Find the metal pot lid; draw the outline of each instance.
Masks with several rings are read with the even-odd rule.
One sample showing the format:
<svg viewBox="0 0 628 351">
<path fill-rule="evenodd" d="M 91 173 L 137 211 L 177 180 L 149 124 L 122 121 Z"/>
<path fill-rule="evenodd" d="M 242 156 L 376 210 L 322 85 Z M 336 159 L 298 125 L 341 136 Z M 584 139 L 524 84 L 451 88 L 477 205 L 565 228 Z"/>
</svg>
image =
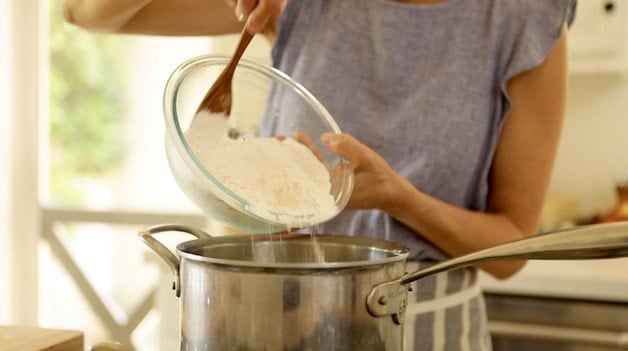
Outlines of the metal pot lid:
<svg viewBox="0 0 628 351">
<path fill-rule="evenodd" d="M 254 234 L 252 235 L 235 235 L 193 240 L 182 243 L 177 246 L 177 251 L 180 256 L 189 260 L 240 267 L 306 269 L 324 269 L 378 265 L 396 262 L 405 260 L 409 253 L 409 248 L 399 243 L 372 238 L 322 234 L 318 235 L 300 234 Z"/>
</svg>

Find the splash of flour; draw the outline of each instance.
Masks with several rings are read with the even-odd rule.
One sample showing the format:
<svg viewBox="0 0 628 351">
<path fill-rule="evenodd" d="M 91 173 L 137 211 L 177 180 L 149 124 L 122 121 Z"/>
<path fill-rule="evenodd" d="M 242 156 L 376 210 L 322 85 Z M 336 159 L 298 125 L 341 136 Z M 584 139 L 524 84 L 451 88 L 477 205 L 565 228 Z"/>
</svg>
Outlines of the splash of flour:
<svg viewBox="0 0 628 351">
<path fill-rule="evenodd" d="M 209 172 L 225 186 L 248 202 L 247 210 L 261 217 L 284 224 L 287 228 L 308 226 L 322 222 L 337 214 L 338 208 L 330 192 L 331 185 L 329 173 L 324 164 L 304 145 L 291 138 L 280 140 L 269 137 L 256 137 L 235 140 L 227 137 L 228 119 L 221 116 L 212 115 L 206 112 L 200 112 L 194 119 L 186 134 L 186 139 L 196 156 Z"/>
</svg>

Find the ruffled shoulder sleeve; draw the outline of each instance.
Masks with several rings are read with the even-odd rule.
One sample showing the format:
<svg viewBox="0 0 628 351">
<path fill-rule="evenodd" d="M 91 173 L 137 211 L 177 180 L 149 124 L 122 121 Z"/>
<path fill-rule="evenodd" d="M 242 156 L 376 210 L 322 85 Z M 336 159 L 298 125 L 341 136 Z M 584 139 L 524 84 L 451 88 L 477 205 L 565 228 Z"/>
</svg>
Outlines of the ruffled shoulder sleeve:
<svg viewBox="0 0 628 351">
<path fill-rule="evenodd" d="M 502 57 L 504 70 L 504 82 L 519 74 L 539 66 L 543 62 L 558 40 L 564 25 L 570 26 L 574 21 L 576 13 L 576 0 L 551 0 L 535 1 L 525 0 L 517 1 L 507 0 L 514 6 L 510 10 L 517 14 L 510 17 L 512 21 L 505 27 L 510 33 L 511 44 L 504 45 L 511 50 L 505 50 L 506 55 Z"/>
</svg>

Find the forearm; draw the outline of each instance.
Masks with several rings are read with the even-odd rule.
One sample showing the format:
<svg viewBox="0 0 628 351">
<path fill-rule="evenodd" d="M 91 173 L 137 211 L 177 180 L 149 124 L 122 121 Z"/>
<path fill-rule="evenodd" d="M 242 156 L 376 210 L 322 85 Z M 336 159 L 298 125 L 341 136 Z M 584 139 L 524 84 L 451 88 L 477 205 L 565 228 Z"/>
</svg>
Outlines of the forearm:
<svg viewBox="0 0 628 351">
<path fill-rule="evenodd" d="M 541 65 L 510 80 L 507 88 L 513 103 L 511 111 L 501 131 L 500 140 L 494 157 L 489 180 L 490 190 L 487 196 L 487 207 L 484 212 L 472 211 L 454 206 L 425 194 L 399 175 L 392 174 L 389 190 L 392 200 L 384 203 L 383 209 L 450 255 L 456 256 L 536 234 L 539 220 L 554 162 L 563 121 L 566 89 L 566 29 L 560 39 Z M 498 261 L 481 265 L 481 267 L 497 277 L 508 277 L 522 267 L 522 262 L 510 261 Z"/>
<path fill-rule="evenodd" d="M 151 0 L 116 1 L 70 0 L 66 0 L 63 4 L 63 15 L 68 22 L 91 29 L 106 31 L 112 31 L 122 26 L 140 11 L 144 7 L 149 4 Z"/>
<path fill-rule="evenodd" d="M 162 35 L 213 35 L 239 32 L 242 26 L 235 17 L 234 10 L 221 0 L 129 0 L 121 1 L 103 0 L 65 0 L 63 7 L 63 14 L 68 22 L 92 31 Z"/>
<path fill-rule="evenodd" d="M 487 212 L 473 211 L 455 206 L 421 192 L 405 179 L 400 177 L 398 183 L 397 190 L 393 191 L 394 202 L 384 209 L 389 215 L 400 221 L 444 252 L 453 257 L 462 255 L 535 234 L 537 228 L 533 225 L 526 229 L 520 227 L 504 214 Z M 506 278 L 517 272 L 525 263 L 521 261 L 496 261 L 479 265 L 480 268 L 499 278 Z"/>
<path fill-rule="evenodd" d="M 454 257 L 534 234 L 542 202 L 544 190 L 543 186 L 535 187 L 535 192 L 529 192 L 530 199 L 517 202 L 518 196 L 512 196 L 513 202 L 494 211 L 484 212 L 473 211 L 453 205 L 424 193 L 406 178 L 394 171 L 380 155 L 348 134 L 327 133 L 321 139 L 329 149 L 346 157 L 354 167 L 355 183 L 351 198 L 346 206 L 347 210 L 376 209 L 383 211 L 403 223 L 414 232 L 450 256 Z M 479 267 L 498 277 L 503 278 L 516 272 L 524 263 L 511 261 L 484 264 Z M 528 177 L 533 182 L 547 178 L 547 173 L 535 170 L 536 178 Z M 514 195 L 520 189 L 509 189 L 509 193 Z M 530 210 L 519 210 L 526 208 Z"/>
</svg>

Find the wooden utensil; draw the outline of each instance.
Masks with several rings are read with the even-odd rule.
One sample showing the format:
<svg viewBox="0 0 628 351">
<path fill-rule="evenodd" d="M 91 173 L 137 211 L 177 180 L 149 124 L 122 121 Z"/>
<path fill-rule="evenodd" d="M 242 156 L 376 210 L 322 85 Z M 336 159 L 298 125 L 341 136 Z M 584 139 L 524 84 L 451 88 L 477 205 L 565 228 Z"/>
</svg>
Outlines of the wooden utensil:
<svg viewBox="0 0 628 351">
<path fill-rule="evenodd" d="M 69 330 L 49 329 L 29 326 L 16 326 L 0 325 L 0 351 L 25 351 L 29 350 L 48 351 L 84 351 L 84 336 L 82 331 Z"/>
<path fill-rule="evenodd" d="M 227 118 L 230 115 L 232 103 L 232 80 L 235 69 L 240 59 L 248 45 L 253 38 L 253 34 L 251 34 L 244 28 L 241 34 L 240 39 L 233 56 L 227 65 L 207 93 L 197 109 L 197 113 L 206 110 L 212 113 L 224 113 Z"/>
</svg>

